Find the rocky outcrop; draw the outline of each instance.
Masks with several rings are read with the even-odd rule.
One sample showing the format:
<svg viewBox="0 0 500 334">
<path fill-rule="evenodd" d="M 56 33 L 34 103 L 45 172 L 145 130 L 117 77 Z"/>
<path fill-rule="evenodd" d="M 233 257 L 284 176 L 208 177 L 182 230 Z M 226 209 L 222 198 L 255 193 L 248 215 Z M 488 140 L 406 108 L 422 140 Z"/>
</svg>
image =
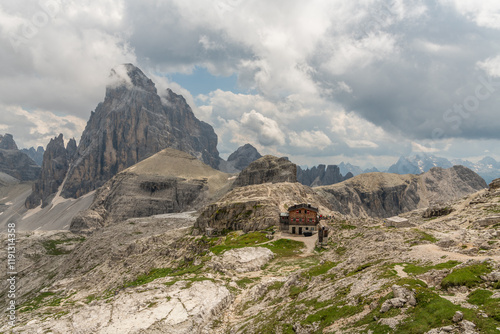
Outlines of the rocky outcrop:
<svg viewBox="0 0 500 334">
<path fill-rule="evenodd" d="M 267 155 L 253 162 L 244 170 L 240 173 L 234 184 L 235 187 L 239 187 L 258 184 L 268 183 L 291 182 L 297 182 L 297 166 L 291 162 L 286 158 L 279 158 L 271 155 Z"/>
<path fill-rule="evenodd" d="M 73 138 L 71 138 L 68 142 L 66 148 L 68 159 L 72 162 L 77 151 L 77 147 L 76 140 Z"/>
<path fill-rule="evenodd" d="M 500 178 L 498 178 L 494 180 L 489 184 L 489 190 L 492 191 L 496 191 L 500 190 Z"/>
<path fill-rule="evenodd" d="M 18 148 L 11 134 L 5 134 L 5 136 L 1 136 L 0 134 L 0 149 L 9 150 L 18 150 Z"/>
<path fill-rule="evenodd" d="M 41 173 L 39 179 L 34 183 L 32 193 L 26 200 L 25 204 L 28 209 L 35 208 L 41 204 L 43 208 L 48 205 L 53 195 L 58 191 L 66 176 L 69 165 L 69 154 L 64 145 L 63 135 L 61 134 L 57 137 L 51 139 L 44 154 Z"/>
<path fill-rule="evenodd" d="M 311 203 L 315 206 L 317 206 L 322 214 L 329 215 L 333 213 L 327 208 L 328 204 L 323 198 L 319 196 L 310 188 L 299 183 L 293 183 L 285 182 L 283 183 L 269 183 L 235 188 L 230 192 L 216 202 L 205 207 L 198 218 L 195 224 L 195 233 L 204 233 L 207 228 L 212 228 L 219 232 L 226 230 L 242 230 L 245 232 L 265 229 L 271 226 L 279 224 L 279 213 L 287 210 L 287 208 L 297 203 Z"/>
<path fill-rule="evenodd" d="M 228 272 L 232 271 L 240 273 L 255 271 L 261 270 L 264 265 L 274 258 L 274 253 L 267 248 L 261 247 L 243 247 L 245 248 L 232 249 L 227 251 L 219 257 L 215 257 L 211 262 L 209 266 L 215 270 L 223 272 Z"/>
<path fill-rule="evenodd" d="M 227 162 L 221 159 L 219 170 L 230 173 L 235 173 L 243 170 L 248 167 L 248 165 L 256 160 L 260 159 L 262 156 L 257 150 L 257 149 L 250 144 L 245 144 L 239 148 L 228 157 Z"/>
<path fill-rule="evenodd" d="M 20 150 L 24 153 L 33 160 L 38 166 L 42 166 L 43 160 L 44 148 L 41 146 L 37 146 L 39 147 L 35 150 L 34 146 L 28 149 L 25 148 Z"/>
<path fill-rule="evenodd" d="M 341 183 L 330 186 L 316 187 L 315 191 L 329 201 L 331 209 L 346 214 L 361 217 L 389 217 L 420 208 L 425 208 L 450 201 L 485 188 L 486 184 L 481 177 L 466 167 L 460 166 L 455 166 L 448 169 L 444 169 L 437 167 L 433 168 L 428 172 L 418 175 L 407 174 L 403 175 L 384 173 L 374 173 L 362 174 Z"/>
<path fill-rule="evenodd" d="M 204 280 L 198 282 L 180 281 L 174 284 L 167 285 L 154 282 L 147 285 L 130 289 L 107 300 L 95 300 L 90 303 L 83 303 L 79 309 L 74 309 L 70 312 L 62 312 L 61 316 L 49 322 L 34 320 L 19 328 L 19 332 L 35 333 L 41 329 L 46 332 L 63 333 L 130 333 L 134 331 L 145 333 L 175 333 L 179 334 L 208 333 L 206 329 L 210 327 L 210 323 L 230 304 L 232 299 L 230 291 L 221 283 L 215 283 L 209 280 Z M 89 315 L 95 321 L 88 321 Z"/>
<path fill-rule="evenodd" d="M 91 115 L 83 134 L 61 194 L 65 198 L 78 197 L 100 187 L 119 172 L 149 157 L 165 148 L 170 147 L 189 153 L 214 168 L 218 168 L 219 158 L 217 147 L 217 136 L 211 126 L 197 119 L 183 97 L 174 93 L 169 89 L 159 95 L 154 83 L 139 69 L 131 64 L 126 64 L 111 70 L 112 84 L 107 86 L 104 102 L 100 103 Z"/>
<path fill-rule="evenodd" d="M 396 285 L 392 285 L 392 291 L 394 295 L 394 298 L 389 299 L 384 302 L 381 306 L 380 313 L 384 313 L 388 311 L 392 308 L 401 308 L 407 305 L 412 306 L 416 306 L 417 302 L 416 303 L 415 293 L 407 288 Z"/>
<path fill-rule="evenodd" d="M 91 206 L 74 217 L 69 230 L 80 233 L 88 233 L 104 226 L 130 218 L 145 217 L 161 214 L 179 212 L 197 209 L 209 202 L 215 200 L 228 190 L 230 186 L 229 175 L 213 169 L 187 153 L 172 149 L 166 149 L 153 156 L 121 172 L 110 180 L 96 192 L 95 199 Z"/>
<path fill-rule="evenodd" d="M 340 168 L 335 165 L 330 165 L 326 166 L 321 164 L 310 169 L 306 169 L 304 170 L 297 166 L 297 181 L 305 185 L 314 187 L 316 186 L 329 185 L 338 183 L 344 181 L 353 177 L 354 175 L 349 171 L 344 177 L 340 172 Z"/>
<path fill-rule="evenodd" d="M 0 172 L 8 175 L 22 181 L 29 181 L 36 180 L 40 173 L 40 167 L 31 159 L 26 155 L 17 149 L 17 146 L 11 134 L 7 134 L 4 136 L 0 136 Z"/>
</svg>

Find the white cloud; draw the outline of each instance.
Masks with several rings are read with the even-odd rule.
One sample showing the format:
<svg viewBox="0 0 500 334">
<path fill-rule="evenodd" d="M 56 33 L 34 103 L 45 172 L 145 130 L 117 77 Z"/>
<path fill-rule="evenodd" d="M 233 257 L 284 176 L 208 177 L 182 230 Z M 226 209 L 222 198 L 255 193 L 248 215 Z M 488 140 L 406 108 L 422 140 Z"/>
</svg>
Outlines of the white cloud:
<svg viewBox="0 0 500 334">
<path fill-rule="evenodd" d="M 257 135 L 257 139 L 261 145 L 265 146 L 278 145 L 283 145 L 285 142 L 285 134 L 281 130 L 277 122 L 259 113 L 254 110 L 243 114 L 240 121 L 242 127 L 247 130 L 256 135 Z"/>
<path fill-rule="evenodd" d="M 470 1 L 468 0 L 440 0 L 441 3 L 453 6 L 459 13 L 463 15 L 470 20 L 474 22 L 479 26 L 491 28 L 500 29 L 500 2 L 493 0 Z"/>
<path fill-rule="evenodd" d="M 86 120 L 72 115 L 64 115 L 66 116 L 57 115 L 49 111 L 41 110 L 27 111 L 18 106 L 0 106 L 2 117 L 2 123 L 0 127 L 4 133 L 10 133 L 14 135 L 14 139 L 20 148 L 25 147 L 29 147 L 46 146 L 50 139 L 62 133 L 66 141 L 74 137 L 78 142 L 84 129 L 86 124 Z"/>
<path fill-rule="evenodd" d="M 433 147 L 428 147 L 420 144 L 416 142 L 413 142 L 411 143 L 412 147 L 412 151 L 415 152 L 431 153 L 435 153 L 441 151 L 437 148 Z"/>
<path fill-rule="evenodd" d="M 316 148 L 322 150 L 328 146 L 332 145 L 332 141 L 330 139 L 326 134 L 321 131 L 317 130 L 309 131 L 304 130 L 299 133 L 293 132 L 293 131 L 288 134 L 292 146 L 308 148 Z"/>
<path fill-rule="evenodd" d="M 20 0 L 0 5 L 0 104 L 28 111 L 41 110 L 53 113 L 46 117 L 56 126 L 28 124 L 29 129 L 37 128 L 42 142 L 65 121 L 76 125 L 76 120 L 63 120 L 68 114 L 84 120 L 102 99 L 110 69 L 121 63 L 134 62 L 155 82 L 160 93 L 168 87 L 185 97 L 197 117 L 213 125 L 219 136 L 219 150 L 225 154 L 248 141 L 267 153 L 322 158 L 350 156 L 354 159 L 410 153 L 413 142 L 425 143 L 435 127 L 450 127 L 442 121 L 442 112 L 464 99 L 477 85 L 477 68 L 493 76 L 500 76 L 500 46 L 494 42 L 499 27 L 499 3 L 495 1 L 440 0 L 437 4 L 424 0 L 367 0 L 257 1 L 227 0 L 212 2 L 192 0 L 146 1 L 133 0 L 77 1 L 42 0 L 61 5 L 49 17 L 15 52 L 9 40 L 13 32 L 21 35 L 43 9 L 36 2 Z M 195 67 L 204 67 L 213 75 L 237 75 L 240 94 L 214 89 L 211 93 L 193 97 L 186 88 L 166 79 L 171 72 L 191 74 Z M 481 101 L 481 112 L 463 123 L 460 131 L 452 135 L 467 138 L 498 138 L 497 95 L 493 94 L 488 101 Z M 24 122 L 39 122 L 31 115 L 13 113 L 19 119 L 10 121 L 2 114 L 1 124 L 24 134 L 15 124 Z M 290 137 L 291 133 L 312 138 L 321 145 L 312 146 L 312 140 L 300 143 Z M 478 25 L 473 30 L 462 16 Z M 33 141 L 36 135 L 27 133 L 26 142 Z"/>
<path fill-rule="evenodd" d="M 483 61 L 479 62 L 478 62 L 477 66 L 482 69 L 489 75 L 495 77 L 500 77 L 500 55 L 497 56 L 493 58 L 489 58 Z"/>
</svg>

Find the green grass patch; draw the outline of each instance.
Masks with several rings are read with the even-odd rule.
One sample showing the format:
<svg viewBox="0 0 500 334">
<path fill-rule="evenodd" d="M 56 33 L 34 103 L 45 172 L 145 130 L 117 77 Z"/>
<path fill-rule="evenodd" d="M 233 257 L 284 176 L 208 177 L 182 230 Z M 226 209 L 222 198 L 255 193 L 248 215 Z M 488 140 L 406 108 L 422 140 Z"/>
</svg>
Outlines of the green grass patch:
<svg viewBox="0 0 500 334">
<path fill-rule="evenodd" d="M 134 281 L 129 282 L 124 285 L 124 287 L 130 287 L 143 285 L 153 281 L 160 278 L 168 276 L 173 277 L 177 277 L 188 274 L 194 274 L 198 273 L 203 266 L 203 264 L 193 266 L 195 265 L 189 266 L 175 270 L 171 268 L 153 268 L 146 274 L 139 275 Z"/>
<path fill-rule="evenodd" d="M 305 244 L 303 242 L 287 239 L 281 239 L 268 243 L 262 246 L 271 250 L 275 254 L 279 257 L 289 257 L 294 256 L 301 253 L 303 248 L 305 248 Z"/>
<path fill-rule="evenodd" d="M 481 263 L 479 264 L 473 265 L 461 268 L 455 269 L 442 280 L 441 285 L 443 289 L 447 289 L 448 287 L 459 286 L 466 286 L 470 288 L 474 287 L 483 282 L 480 276 L 491 272 L 492 270 L 489 264 L 485 263 Z"/>
<path fill-rule="evenodd" d="M 347 248 L 343 246 L 342 246 L 335 248 L 335 253 L 341 256 L 345 254 L 347 250 Z"/>
<path fill-rule="evenodd" d="M 367 263 L 361 265 L 357 267 L 354 271 L 347 273 L 346 272 L 346 277 L 354 275 L 372 266 L 380 262 L 382 260 L 379 260 L 379 261 Z"/>
<path fill-rule="evenodd" d="M 341 307 L 333 306 L 331 307 L 325 308 L 317 312 L 306 317 L 302 324 L 309 324 L 318 323 L 319 328 L 317 333 L 321 333 L 324 328 L 334 323 L 336 320 L 349 317 L 361 312 L 363 310 L 363 306 L 345 306 Z"/>
<path fill-rule="evenodd" d="M 275 282 L 269 286 L 268 287 L 267 291 L 277 290 L 281 289 L 284 285 L 284 282 L 280 281 L 277 281 Z"/>
<path fill-rule="evenodd" d="M 305 286 L 301 287 L 297 286 L 292 286 L 289 291 L 289 297 L 294 298 L 295 298 L 301 293 L 307 290 L 307 287 Z"/>
<path fill-rule="evenodd" d="M 420 266 L 415 264 L 408 264 L 404 267 L 404 271 L 409 274 L 413 274 L 417 275 L 425 273 L 433 269 L 439 270 L 446 269 L 450 269 L 456 266 L 462 262 L 451 260 L 446 262 L 435 265 L 424 266 Z"/>
<path fill-rule="evenodd" d="M 222 253 L 230 249 L 247 247 L 256 245 L 265 242 L 270 241 L 266 238 L 266 234 L 261 232 L 249 232 L 251 233 L 244 234 L 239 236 L 234 233 L 228 234 L 222 244 L 215 246 L 211 247 L 210 249 L 213 253 L 217 255 Z"/>
<path fill-rule="evenodd" d="M 486 290 L 478 289 L 471 293 L 468 298 L 468 302 L 472 304 L 477 305 L 490 317 L 499 322 L 500 326 L 500 298 L 491 298 L 493 292 Z"/>
<path fill-rule="evenodd" d="M 23 304 L 20 308 L 20 313 L 32 311 L 44 306 L 49 306 L 53 307 L 55 306 L 59 306 L 64 297 L 59 296 L 52 292 L 43 292 L 38 295 L 27 303 Z"/>
<path fill-rule="evenodd" d="M 400 324 L 395 332 L 398 333 L 417 334 L 424 333 L 433 328 L 444 326 L 452 324 L 452 318 L 459 307 L 455 305 L 451 302 L 441 297 L 427 288 L 417 288 L 416 296 L 417 304 L 414 308 L 408 309 L 407 314 L 409 315 L 409 319 L 405 319 L 405 321 Z"/>
<path fill-rule="evenodd" d="M 437 239 L 430 234 L 423 231 L 416 229 L 414 229 L 412 230 L 418 234 L 417 240 L 420 241 L 428 241 L 432 243 L 434 243 L 438 241 L 438 239 Z"/>
<path fill-rule="evenodd" d="M 71 251 L 58 248 L 58 244 L 59 245 L 71 242 L 82 242 L 86 239 L 83 237 L 79 237 L 81 238 L 76 238 L 57 240 L 46 240 L 42 242 L 42 245 L 45 249 L 48 255 L 62 255 L 70 253 Z"/>
<path fill-rule="evenodd" d="M 309 278 L 325 274 L 332 268 L 336 266 L 339 263 L 329 261 L 325 261 L 324 263 L 313 267 L 306 271 L 301 274 L 301 276 Z"/>
<path fill-rule="evenodd" d="M 357 228 L 356 226 L 348 224 L 342 223 L 344 224 L 340 224 L 340 229 L 352 230 Z"/>
<path fill-rule="evenodd" d="M 260 279 L 261 278 L 246 278 L 246 277 L 242 279 L 236 281 L 236 284 L 241 288 L 246 288 L 246 286 L 251 284 Z"/>
</svg>

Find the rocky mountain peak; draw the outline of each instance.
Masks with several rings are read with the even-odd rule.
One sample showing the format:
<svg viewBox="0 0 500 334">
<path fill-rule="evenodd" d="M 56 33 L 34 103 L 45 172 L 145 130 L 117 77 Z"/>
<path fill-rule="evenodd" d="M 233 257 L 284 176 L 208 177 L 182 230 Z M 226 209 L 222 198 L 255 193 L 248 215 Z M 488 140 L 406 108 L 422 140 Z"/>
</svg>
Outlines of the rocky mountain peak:
<svg viewBox="0 0 500 334">
<path fill-rule="evenodd" d="M 18 148 L 11 134 L 5 134 L 5 136 L 1 136 L 0 134 L 0 149 L 11 150 L 17 150 Z"/>
<path fill-rule="evenodd" d="M 68 158 L 71 159 L 73 158 L 77 150 L 77 146 L 76 141 L 74 138 L 71 138 L 68 142 L 66 147 L 67 155 L 68 153 Z"/>
<path fill-rule="evenodd" d="M 64 198 L 81 196 L 101 186 L 119 172 L 143 160 L 168 147 L 188 153 L 214 168 L 218 168 L 220 159 L 217 149 L 217 136 L 211 126 L 197 119 L 183 97 L 168 89 L 165 96 L 159 96 L 153 82 L 138 68 L 131 64 L 116 66 L 111 72 L 112 84 L 107 86 L 105 98 L 92 113 L 74 155 L 70 154 L 76 143 L 68 142 L 68 155 L 74 161 L 68 172 L 68 177 L 61 194 Z"/>
<path fill-rule="evenodd" d="M 242 146 L 241 146 L 234 152 L 228 157 L 227 161 L 232 163 L 235 168 L 241 170 L 245 169 L 250 163 L 261 158 L 262 156 L 255 147 L 248 143 Z"/>
<path fill-rule="evenodd" d="M 329 185 L 341 182 L 350 178 L 354 176 L 350 171 L 344 176 L 341 174 L 339 166 L 335 165 L 328 165 L 320 164 L 317 166 L 315 166 L 310 169 L 308 168 L 304 170 L 297 166 L 297 181 L 305 185 L 310 186 L 316 186 Z"/>
<path fill-rule="evenodd" d="M 112 89 L 116 87 L 122 88 L 124 86 L 129 89 L 134 88 L 138 88 L 154 94 L 158 93 L 157 92 L 155 85 L 152 80 L 147 77 L 141 70 L 132 64 L 124 64 L 117 66 L 111 70 L 110 76 L 111 80 L 111 83 L 108 87 L 108 89 Z"/>
<path fill-rule="evenodd" d="M 21 181 L 29 181 L 37 179 L 40 173 L 40 167 L 28 156 L 17 148 L 17 146 L 11 134 L 7 134 L 3 136 L 0 134 L 0 173 L 4 173 Z"/>
<path fill-rule="evenodd" d="M 33 146 L 28 149 L 25 148 L 21 149 L 21 153 L 22 152 L 32 159 L 38 166 L 41 166 L 43 161 L 44 148 L 42 146 L 38 146 L 36 150 Z"/>
<path fill-rule="evenodd" d="M 236 187 L 258 184 L 268 183 L 291 182 L 297 182 L 297 166 L 286 158 L 279 158 L 271 155 L 267 155 L 253 162 L 239 174 L 233 185 Z"/>
<path fill-rule="evenodd" d="M 26 200 L 24 205 L 28 208 L 35 208 L 41 204 L 44 208 L 49 202 L 51 196 L 58 191 L 66 176 L 69 165 L 69 154 L 64 144 L 64 139 L 62 133 L 60 135 L 50 140 L 50 141 L 44 154 L 40 176 L 33 186 L 31 195 Z"/>
</svg>

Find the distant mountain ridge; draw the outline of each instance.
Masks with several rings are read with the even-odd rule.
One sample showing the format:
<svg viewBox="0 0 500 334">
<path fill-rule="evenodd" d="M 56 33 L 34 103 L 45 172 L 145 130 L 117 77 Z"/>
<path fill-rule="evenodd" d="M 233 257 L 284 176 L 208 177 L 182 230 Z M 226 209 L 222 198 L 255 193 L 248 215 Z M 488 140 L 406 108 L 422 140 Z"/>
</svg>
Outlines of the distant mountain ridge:
<svg viewBox="0 0 500 334">
<path fill-rule="evenodd" d="M 0 172 L 8 175 L 20 181 L 32 181 L 37 179 L 40 173 L 40 167 L 30 158 L 19 150 L 11 134 L 7 134 L 3 135 L 0 135 Z"/>
<path fill-rule="evenodd" d="M 224 172 L 231 173 L 237 173 L 245 169 L 251 163 L 261 158 L 262 156 L 255 147 L 248 143 L 240 147 L 228 157 L 227 161 L 221 159 L 219 165 L 219 169 Z"/>
<path fill-rule="evenodd" d="M 30 147 L 29 149 L 24 148 L 20 150 L 20 151 L 24 153 L 34 161 L 37 165 L 42 166 L 43 160 L 43 155 L 45 151 L 43 147 L 42 146 L 38 146 L 36 150 L 34 147 Z"/>
<path fill-rule="evenodd" d="M 315 192 L 329 202 L 329 208 L 340 213 L 360 217 L 377 217 L 384 218 L 421 208 L 444 203 L 483 189 L 487 187 L 486 182 L 476 173 L 464 166 L 454 166 L 447 169 L 435 167 L 424 173 L 418 175 L 412 174 L 400 175 L 388 173 L 372 173 L 359 175 L 341 183 L 314 188 Z"/>
<path fill-rule="evenodd" d="M 304 185 L 314 187 L 316 186 L 329 185 L 341 182 L 353 177 L 353 173 L 347 172 L 345 176 L 341 174 L 339 167 L 335 165 L 331 165 L 325 166 L 324 164 L 320 164 L 320 165 L 312 167 L 311 169 L 307 168 L 305 170 L 298 166 L 297 169 L 297 181 Z"/>
<path fill-rule="evenodd" d="M 476 163 L 471 162 L 467 160 L 455 159 L 451 161 L 445 158 L 434 156 L 436 155 L 422 154 L 418 154 L 407 157 L 400 157 L 399 160 L 388 169 L 388 173 L 405 174 L 420 174 L 428 171 L 433 167 L 449 168 L 455 165 L 462 165 L 472 170 L 482 177 L 488 184 L 494 179 L 500 177 L 500 163 L 491 157 L 486 157 Z"/>
</svg>

